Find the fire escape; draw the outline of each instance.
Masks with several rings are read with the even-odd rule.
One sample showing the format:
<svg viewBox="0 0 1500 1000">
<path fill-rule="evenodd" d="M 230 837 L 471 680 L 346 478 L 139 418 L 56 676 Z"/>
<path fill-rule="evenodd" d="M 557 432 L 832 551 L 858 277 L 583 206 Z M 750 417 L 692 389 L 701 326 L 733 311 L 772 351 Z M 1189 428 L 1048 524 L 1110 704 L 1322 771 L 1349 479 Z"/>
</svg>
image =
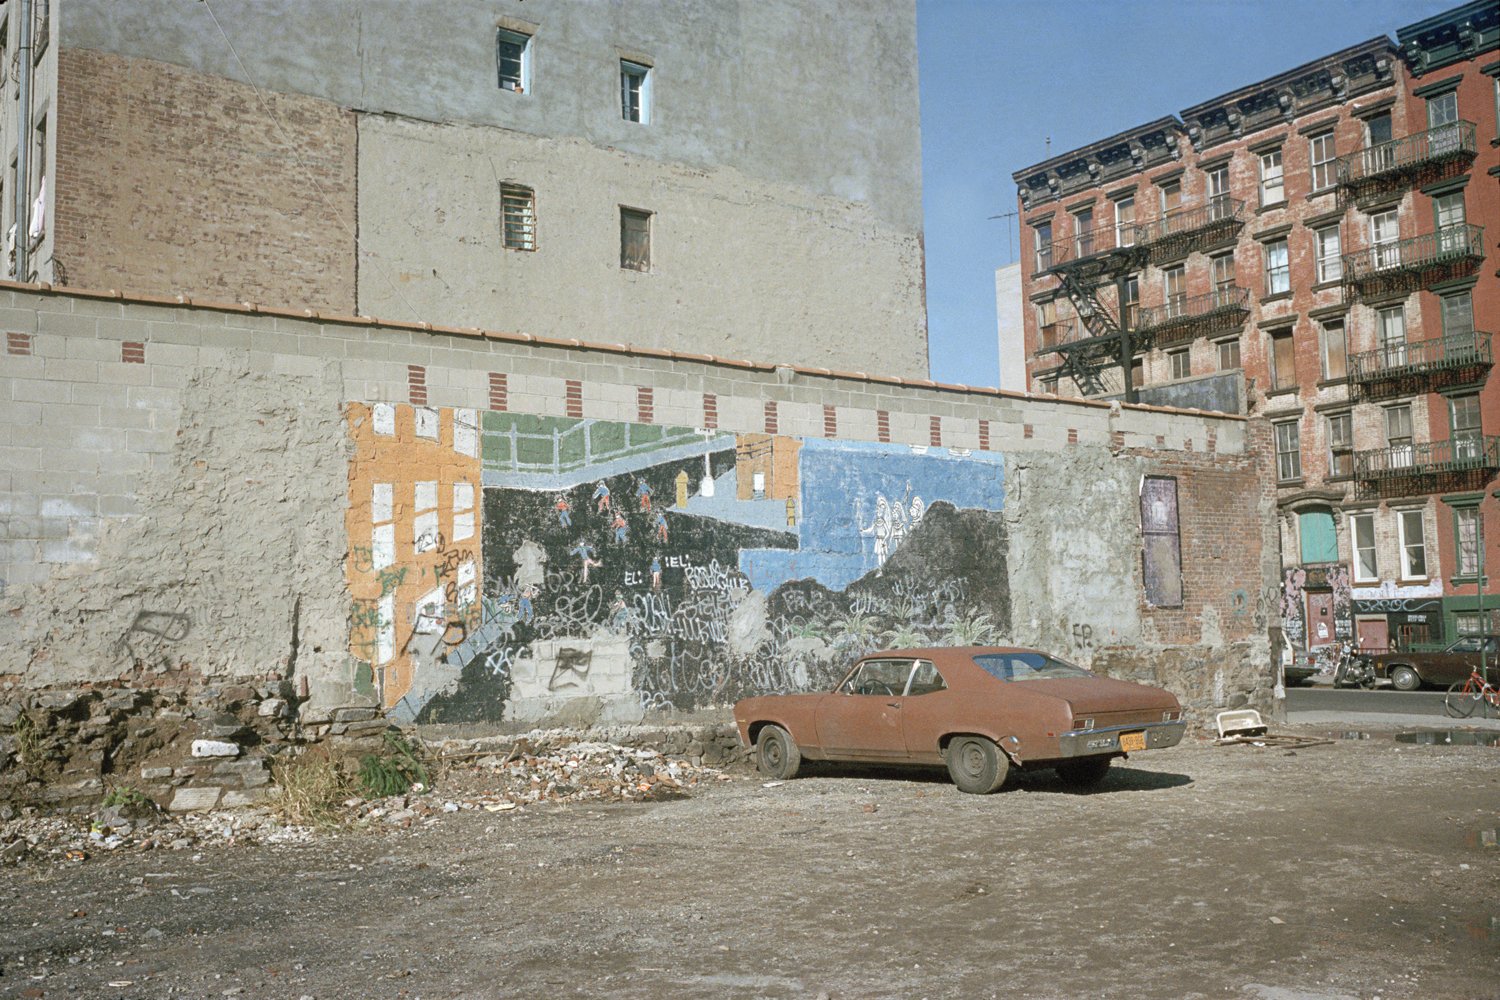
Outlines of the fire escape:
<svg viewBox="0 0 1500 1000">
<path fill-rule="evenodd" d="M 1398 194 L 1410 187 L 1425 185 L 1464 173 L 1476 157 L 1476 125 L 1467 121 L 1456 121 L 1345 155 L 1337 160 L 1337 175 L 1341 201 L 1362 209 Z"/>
<path fill-rule="evenodd" d="M 1084 396 L 1102 395 L 1107 389 L 1102 373 L 1108 368 L 1120 365 L 1124 374 L 1126 401 L 1135 402 L 1135 389 L 1130 383 L 1130 360 L 1141 345 L 1131 343 L 1130 316 L 1122 318 L 1105 304 L 1098 293 L 1107 286 L 1114 285 L 1116 303 L 1122 301 L 1121 285 L 1126 277 L 1142 268 L 1150 251 L 1138 242 L 1136 225 L 1103 226 L 1074 235 L 1071 240 L 1055 242 L 1039 252 L 1039 273 L 1057 276 L 1061 290 L 1072 304 L 1081 324 L 1067 327 L 1043 328 L 1044 341 L 1037 354 L 1055 353 L 1061 356 L 1060 373 L 1071 377 Z M 1055 329 L 1058 335 L 1048 336 L 1049 329 Z"/>
</svg>

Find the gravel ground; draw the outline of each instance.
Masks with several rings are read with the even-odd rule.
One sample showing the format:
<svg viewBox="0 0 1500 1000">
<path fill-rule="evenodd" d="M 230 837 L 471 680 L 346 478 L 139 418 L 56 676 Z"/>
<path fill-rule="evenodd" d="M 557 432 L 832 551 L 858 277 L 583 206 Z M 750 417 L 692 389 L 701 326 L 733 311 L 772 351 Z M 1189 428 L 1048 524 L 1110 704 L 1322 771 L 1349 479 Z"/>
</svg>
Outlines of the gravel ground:
<svg viewBox="0 0 1500 1000">
<path fill-rule="evenodd" d="M 942 772 L 815 767 L 808 776 L 772 786 L 744 768 L 683 785 L 686 797 L 647 802 L 543 801 L 500 810 L 443 807 L 453 794 L 480 802 L 479 770 L 427 794 L 398 825 L 367 815 L 365 827 L 328 834 L 196 840 L 183 849 L 97 851 L 81 862 L 41 854 L 0 870 L 0 997 L 641 997 L 972 998 L 977 997 L 1500 998 L 1500 978 L 1500 748 L 1479 746 L 1413 746 L 1379 735 L 1295 750 L 1189 743 L 1118 763 L 1097 792 L 1070 794 L 1047 772 L 1014 776 L 997 796 L 958 794 Z"/>
</svg>

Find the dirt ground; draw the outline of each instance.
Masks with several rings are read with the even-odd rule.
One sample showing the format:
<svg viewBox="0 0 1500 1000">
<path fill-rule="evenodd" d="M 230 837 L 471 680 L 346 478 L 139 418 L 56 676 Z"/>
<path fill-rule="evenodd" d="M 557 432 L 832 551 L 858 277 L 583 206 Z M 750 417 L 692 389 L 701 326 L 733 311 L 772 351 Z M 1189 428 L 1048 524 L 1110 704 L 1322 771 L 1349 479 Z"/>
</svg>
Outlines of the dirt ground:
<svg viewBox="0 0 1500 1000">
<path fill-rule="evenodd" d="M 104 855 L 79 864 L 31 863 L 0 871 L 0 995 L 8 997 L 391 997 L 976 998 L 981 997 L 1500 998 L 1500 848 L 1486 845 L 1500 822 L 1500 748 L 1404 745 L 1380 735 L 1294 751 L 1194 744 L 1120 761 L 1097 792 L 1066 793 L 1049 771 L 1013 777 L 997 796 L 961 795 L 941 772 L 822 768 L 773 788 L 748 770 L 700 786 L 689 799 L 645 804 L 529 806 L 511 811 L 442 813 L 407 830 L 348 831 L 301 844 Z"/>
</svg>

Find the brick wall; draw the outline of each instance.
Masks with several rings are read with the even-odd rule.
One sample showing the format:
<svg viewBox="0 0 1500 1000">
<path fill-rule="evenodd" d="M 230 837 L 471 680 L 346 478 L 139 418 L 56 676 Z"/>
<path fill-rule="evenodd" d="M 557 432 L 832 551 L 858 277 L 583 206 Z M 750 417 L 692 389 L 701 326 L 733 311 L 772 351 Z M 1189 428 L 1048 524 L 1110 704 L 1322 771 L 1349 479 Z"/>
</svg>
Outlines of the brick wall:
<svg viewBox="0 0 1500 1000">
<path fill-rule="evenodd" d="M 257 91 L 242 84 L 160 63 L 68 48 L 60 53 L 54 229 L 55 282 L 85 288 L 128 288 L 140 292 L 197 296 L 236 302 L 293 303 L 351 313 L 355 311 L 355 114 L 318 99 Z"/>
</svg>

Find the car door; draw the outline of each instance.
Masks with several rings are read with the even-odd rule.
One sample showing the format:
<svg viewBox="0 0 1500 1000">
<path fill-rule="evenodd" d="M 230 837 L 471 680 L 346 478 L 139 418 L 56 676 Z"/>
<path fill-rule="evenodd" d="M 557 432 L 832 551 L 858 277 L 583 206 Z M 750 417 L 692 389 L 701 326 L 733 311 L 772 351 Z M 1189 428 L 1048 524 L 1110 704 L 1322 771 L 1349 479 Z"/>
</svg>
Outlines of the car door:
<svg viewBox="0 0 1500 1000">
<path fill-rule="evenodd" d="M 954 696 L 938 668 L 929 660 L 916 660 L 900 712 L 906 749 L 912 760 L 939 763 L 942 759 L 939 748 L 940 738 L 950 731 L 955 717 Z"/>
<path fill-rule="evenodd" d="M 913 660 L 906 658 L 873 657 L 859 662 L 836 690 L 820 699 L 816 712 L 815 723 L 820 745 L 828 756 L 845 759 L 902 760 L 907 756 L 901 718 L 903 697 L 913 666 Z"/>
<path fill-rule="evenodd" d="M 1419 672 L 1425 682 L 1438 686 L 1445 686 L 1467 678 L 1473 666 L 1477 666 L 1479 659 L 1480 638 L 1476 636 L 1467 636 L 1455 641 L 1445 650 L 1430 655 L 1425 663 L 1419 663 Z"/>
</svg>

